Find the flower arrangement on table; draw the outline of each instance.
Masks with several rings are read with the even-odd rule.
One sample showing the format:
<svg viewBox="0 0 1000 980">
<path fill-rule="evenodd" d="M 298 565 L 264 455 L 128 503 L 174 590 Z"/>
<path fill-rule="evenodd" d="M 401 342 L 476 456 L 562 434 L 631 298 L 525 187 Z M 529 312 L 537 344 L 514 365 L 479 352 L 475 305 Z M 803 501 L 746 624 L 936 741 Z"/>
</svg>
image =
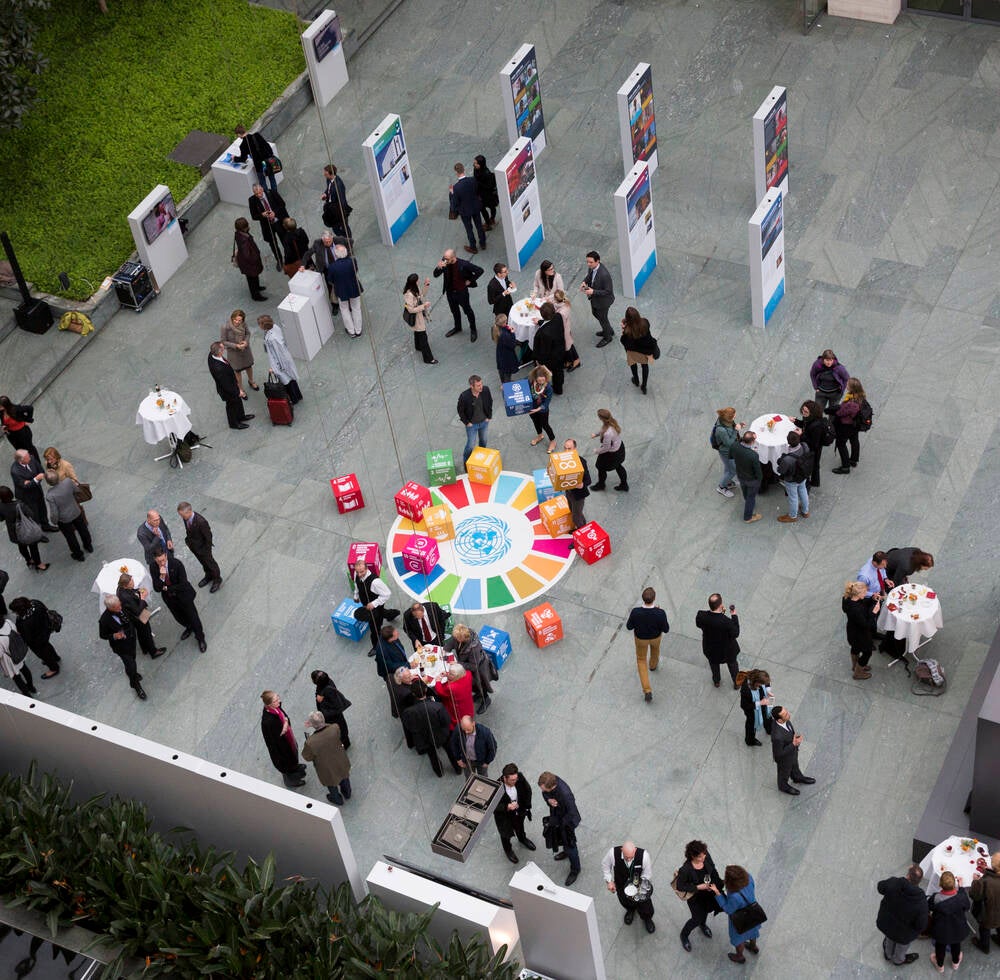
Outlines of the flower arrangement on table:
<svg viewBox="0 0 1000 980">
<path fill-rule="evenodd" d="M 775 424 L 782 421 L 782 415 L 776 415 L 766 422 L 766 427 L 769 431 L 773 431 Z"/>
<path fill-rule="evenodd" d="M 123 564 L 124 565 L 121 565 L 119 569 L 120 573 L 128 573 L 129 569 L 127 565 Z"/>
</svg>

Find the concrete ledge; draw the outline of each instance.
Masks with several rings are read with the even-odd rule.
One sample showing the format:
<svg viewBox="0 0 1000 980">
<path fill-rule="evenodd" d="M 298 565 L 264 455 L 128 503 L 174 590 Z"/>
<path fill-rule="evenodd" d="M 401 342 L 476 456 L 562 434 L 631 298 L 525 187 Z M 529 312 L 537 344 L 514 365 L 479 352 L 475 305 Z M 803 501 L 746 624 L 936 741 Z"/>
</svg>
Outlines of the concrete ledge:
<svg viewBox="0 0 1000 980">
<path fill-rule="evenodd" d="M 889 25 L 893 24 L 901 12 L 901 0 L 828 0 L 827 11 L 830 15 Z"/>
</svg>

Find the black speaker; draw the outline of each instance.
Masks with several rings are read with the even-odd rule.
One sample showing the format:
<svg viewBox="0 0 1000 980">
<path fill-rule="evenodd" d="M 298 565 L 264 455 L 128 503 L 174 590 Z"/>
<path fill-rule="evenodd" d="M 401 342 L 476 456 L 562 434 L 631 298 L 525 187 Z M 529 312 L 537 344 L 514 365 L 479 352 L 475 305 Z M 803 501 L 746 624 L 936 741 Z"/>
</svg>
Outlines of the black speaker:
<svg viewBox="0 0 1000 980">
<path fill-rule="evenodd" d="M 22 303 L 15 308 L 15 323 L 23 330 L 36 334 L 44 334 L 52 326 L 54 321 L 51 309 L 44 300 L 33 300 L 28 303 Z"/>
</svg>

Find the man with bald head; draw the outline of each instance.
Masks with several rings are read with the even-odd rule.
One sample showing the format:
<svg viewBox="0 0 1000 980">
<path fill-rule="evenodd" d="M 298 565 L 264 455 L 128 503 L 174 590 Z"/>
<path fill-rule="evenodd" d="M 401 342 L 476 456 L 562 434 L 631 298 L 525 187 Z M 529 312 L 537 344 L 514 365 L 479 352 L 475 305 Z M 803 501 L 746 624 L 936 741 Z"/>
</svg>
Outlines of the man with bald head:
<svg viewBox="0 0 1000 980">
<path fill-rule="evenodd" d="M 602 869 L 608 890 L 616 895 L 621 905 L 625 910 L 624 923 L 631 924 L 637 911 L 648 933 L 656 931 L 652 919 L 654 912 L 652 903 L 651 862 L 648 853 L 628 839 L 622 845 L 611 848 L 602 861 Z"/>
<path fill-rule="evenodd" d="M 173 551 L 173 543 L 170 531 L 158 511 L 152 509 L 147 512 L 146 519 L 137 530 L 137 539 L 143 548 L 145 560 L 148 565 L 152 562 L 154 552 L 158 547 L 167 552 Z"/>
<path fill-rule="evenodd" d="M 464 310 L 469 322 L 471 343 L 477 341 L 476 319 L 470 301 L 469 290 L 476 287 L 478 278 L 483 274 L 484 270 L 468 261 L 457 257 L 454 249 L 447 249 L 433 271 L 434 277 L 443 277 L 443 289 L 453 316 L 454 328 L 446 333 L 446 338 L 462 332 L 462 327 L 460 311 Z"/>
<path fill-rule="evenodd" d="M 456 761 L 463 773 L 467 775 L 473 772 L 484 777 L 488 776 L 488 765 L 496 757 L 497 745 L 492 731 L 484 725 L 477 724 L 471 716 L 465 715 L 460 720 L 459 724 L 452 732 L 450 740 L 451 757 Z"/>
</svg>

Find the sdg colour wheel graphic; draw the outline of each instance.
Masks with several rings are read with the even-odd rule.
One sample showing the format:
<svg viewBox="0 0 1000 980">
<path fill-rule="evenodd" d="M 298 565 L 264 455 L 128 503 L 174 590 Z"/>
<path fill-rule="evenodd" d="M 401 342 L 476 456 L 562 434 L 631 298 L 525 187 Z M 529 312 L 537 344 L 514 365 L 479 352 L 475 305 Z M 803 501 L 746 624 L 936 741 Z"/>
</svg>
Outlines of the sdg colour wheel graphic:
<svg viewBox="0 0 1000 980">
<path fill-rule="evenodd" d="M 440 560 L 429 576 L 406 569 L 401 552 L 413 534 L 427 534 L 423 523 L 400 517 L 393 524 L 388 538 L 388 563 L 397 582 L 410 596 L 450 604 L 455 615 L 480 614 L 516 607 L 538 598 L 566 573 L 574 557 L 571 534 L 552 539 L 541 523 L 533 478 L 520 473 L 503 471 L 494 485 L 470 483 L 464 475 L 456 483 L 431 488 L 432 505 L 447 505 L 454 524 L 455 540 L 438 541 Z"/>
</svg>

